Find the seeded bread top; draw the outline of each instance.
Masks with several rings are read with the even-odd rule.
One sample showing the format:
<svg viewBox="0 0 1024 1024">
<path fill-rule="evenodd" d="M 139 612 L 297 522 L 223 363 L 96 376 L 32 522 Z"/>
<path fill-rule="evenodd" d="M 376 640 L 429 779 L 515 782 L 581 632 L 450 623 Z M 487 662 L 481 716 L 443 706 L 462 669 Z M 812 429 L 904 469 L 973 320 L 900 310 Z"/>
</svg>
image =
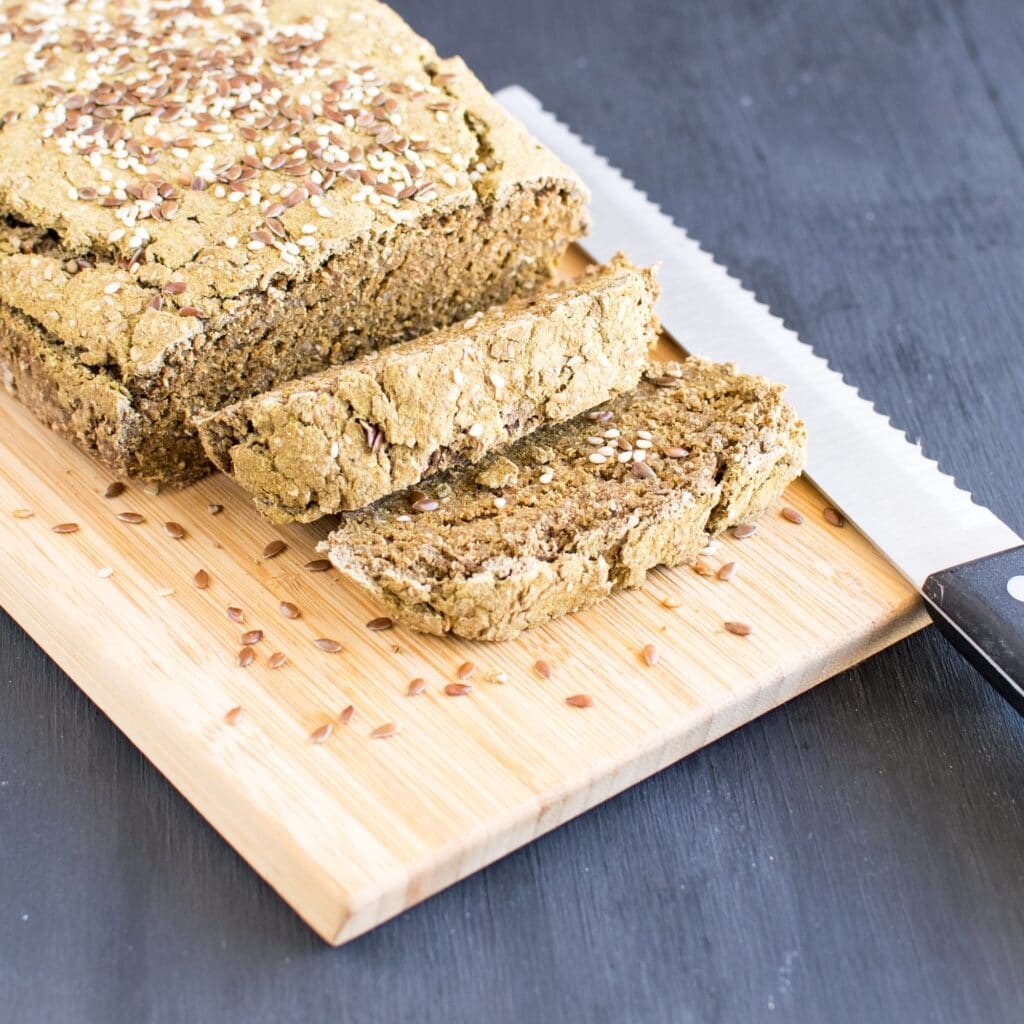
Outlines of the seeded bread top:
<svg viewBox="0 0 1024 1024">
<path fill-rule="evenodd" d="M 30 5 L 5 5 L 0 20 L 0 210 L 8 224 L 0 249 L 0 298 L 40 322 L 90 365 L 115 365 L 125 377 L 155 373 L 174 347 L 184 347 L 236 297 L 301 280 L 356 240 L 379 238 L 431 215 L 502 196 L 522 183 L 549 184 L 581 199 L 583 188 L 571 172 L 508 117 L 458 58 L 443 60 L 390 9 L 372 0 L 252 0 L 204 5 L 202 0 L 137 0 L 127 3 L 42 0 Z"/>
</svg>

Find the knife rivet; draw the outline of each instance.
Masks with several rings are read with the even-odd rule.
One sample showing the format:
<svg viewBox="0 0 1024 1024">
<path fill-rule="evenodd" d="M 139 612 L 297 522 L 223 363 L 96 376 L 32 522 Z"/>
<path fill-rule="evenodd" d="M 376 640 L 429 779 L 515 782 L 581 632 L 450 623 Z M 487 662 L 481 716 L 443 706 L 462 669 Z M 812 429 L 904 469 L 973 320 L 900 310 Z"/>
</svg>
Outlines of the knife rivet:
<svg viewBox="0 0 1024 1024">
<path fill-rule="evenodd" d="M 1020 602 L 1024 602 L 1024 575 L 1017 575 L 1010 578 L 1007 582 L 1006 587 L 1007 591 L 1011 597 Z"/>
</svg>

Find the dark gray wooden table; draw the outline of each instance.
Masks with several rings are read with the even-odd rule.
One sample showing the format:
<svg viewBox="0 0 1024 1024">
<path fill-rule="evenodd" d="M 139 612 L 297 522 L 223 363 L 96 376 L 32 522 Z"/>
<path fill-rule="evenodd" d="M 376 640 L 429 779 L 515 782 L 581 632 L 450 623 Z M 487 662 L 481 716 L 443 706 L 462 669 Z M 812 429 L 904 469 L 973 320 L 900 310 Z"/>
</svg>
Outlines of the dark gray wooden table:
<svg viewBox="0 0 1024 1024">
<path fill-rule="evenodd" d="M 1021 1021 L 1024 1008 L 1024 725 L 929 630 L 784 707 L 339 951 L 324 947 L 6 616 L 0 615 L 0 1021 L 45 1021 L 638 1021 Z M 635 179 L 1013 527 L 1024 532 L 1024 11 L 1018 0 L 708 0 L 694 3 L 524 0 L 513 3 L 401 1 L 398 8 L 444 52 L 461 52 L 492 88 L 519 81 Z"/>
</svg>

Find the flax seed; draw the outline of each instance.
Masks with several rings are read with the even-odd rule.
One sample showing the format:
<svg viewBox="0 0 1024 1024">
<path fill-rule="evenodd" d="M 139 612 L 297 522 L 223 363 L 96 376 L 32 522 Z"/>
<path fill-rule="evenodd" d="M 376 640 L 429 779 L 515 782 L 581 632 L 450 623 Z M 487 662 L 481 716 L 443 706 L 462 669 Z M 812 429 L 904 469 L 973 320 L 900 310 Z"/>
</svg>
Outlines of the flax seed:
<svg viewBox="0 0 1024 1024">
<path fill-rule="evenodd" d="M 456 671 L 457 678 L 464 680 L 472 677 L 476 670 L 476 665 L 472 662 L 467 661 L 460 665 Z"/>
<path fill-rule="evenodd" d="M 580 693 L 569 696 L 565 698 L 565 703 L 573 708 L 582 709 L 593 707 L 594 702 L 593 698 L 587 694 Z"/>
<path fill-rule="evenodd" d="M 408 687 L 407 694 L 410 697 L 422 694 L 426 688 L 426 682 L 423 678 L 417 677 L 410 682 Z"/>
<path fill-rule="evenodd" d="M 749 636 L 753 631 L 751 626 L 745 622 L 731 621 L 725 621 L 724 628 L 731 633 L 740 636 Z"/>
<path fill-rule="evenodd" d="M 116 518 L 125 524 L 136 525 L 141 524 L 145 522 L 145 517 L 139 513 L 133 512 L 122 512 L 117 514 Z"/>
<path fill-rule="evenodd" d="M 444 692 L 446 696 L 453 697 L 468 695 L 472 690 L 472 685 L 465 683 L 449 683 L 444 688 Z"/>
<path fill-rule="evenodd" d="M 343 651 L 343 645 L 339 642 L 333 639 L 327 638 L 319 638 L 313 641 L 317 647 L 321 650 L 328 653 L 337 653 Z"/>
<path fill-rule="evenodd" d="M 804 516 L 796 509 L 790 506 L 786 506 L 781 509 L 781 516 L 788 521 L 794 524 L 799 525 L 804 522 Z"/>
<path fill-rule="evenodd" d="M 325 572 L 331 568 L 331 562 L 327 559 L 315 559 L 306 563 L 304 567 L 307 571 L 314 572 Z"/>
<path fill-rule="evenodd" d="M 31 518 L 34 516 L 34 512 L 28 509 L 18 508 L 13 510 L 12 515 L 14 518 L 22 520 Z"/>
<path fill-rule="evenodd" d="M 822 513 L 823 517 L 828 524 L 837 528 L 843 528 L 846 524 L 846 517 L 839 511 L 832 507 L 826 507 Z"/>
<path fill-rule="evenodd" d="M 267 664 L 269 669 L 274 670 L 281 668 L 287 663 L 287 655 L 282 652 L 275 652 L 270 655 Z"/>
<path fill-rule="evenodd" d="M 258 629 L 254 629 L 242 633 L 240 637 L 240 644 L 244 646 L 249 646 L 254 645 L 262 641 L 264 635 L 262 630 Z"/>
<path fill-rule="evenodd" d="M 168 537 L 172 539 L 179 540 L 185 538 L 185 531 L 183 527 L 176 522 L 170 521 L 164 523 L 164 530 Z"/>
<path fill-rule="evenodd" d="M 235 706 L 228 711 L 225 715 L 225 722 L 229 725 L 233 726 L 239 724 L 244 719 L 244 709 L 240 706 Z"/>
<path fill-rule="evenodd" d="M 534 667 L 536 672 L 545 679 L 550 679 L 552 675 L 552 665 L 547 661 L 542 659 L 536 661 Z"/>
<path fill-rule="evenodd" d="M 198 589 L 207 589 L 210 582 L 209 574 L 205 570 L 201 569 L 193 575 L 193 584 Z"/>
<path fill-rule="evenodd" d="M 269 542 L 263 549 L 262 556 L 265 559 L 271 559 L 276 557 L 282 553 L 287 549 L 287 544 L 282 540 L 276 539 Z"/>
<path fill-rule="evenodd" d="M 349 704 L 339 713 L 339 722 L 342 724 L 348 724 L 351 720 L 355 712 L 354 705 Z"/>
<path fill-rule="evenodd" d="M 389 722 L 375 728 L 370 735 L 372 739 L 386 739 L 394 736 L 400 731 L 400 727 L 397 723 Z"/>
<path fill-rule="evenodd" d="M 366 623 L 366 628 L 372 631 L 382 631 L 391 629 L 395 624 L 391 618 L 387 617 L 379 617 L 373 619 Z"/>
<path fill-rule="evenodd" d="M 244 668 L 248 667 L 253 663 L 255 656 L 252 647 L 246 646 L 241 649 L 237 656 L 237 666 Z"/>
<path fill-rule="evenodd" d="M 333 731 L 333 725 L 328 722 L 315 729 L 310 735 L 310 741 L 315 744 L 322 744 L 329 738 Z"/>
<path fill-rule="evenodd" d="M 110 499 L 118 497 L 124 493 L 126 489 L 126 485 L 120 481 L 112 481 L 105 489 L 102 497 Z"/>
<path fill-rule="evenodd" d="M 229 619 L 234 622 L 240 624 L 244 622 L 244 613 L 242 609 L 234 606 L 229 606 L 226 611 Z"/>
<path fill-rule="evenodd" d="M 279 605 L 279 611 L 282 616 L 289 619 L 295 619 L 299 618 L 301 613 L 299 609 L 295 604 L 283 600 Z"/>
<path fill-rule="evenodd" d="M 754 535 L 757 531 L 756 525 L 750 524 L 741 524 L 732 528 L 731 533 L 734 538 L 738 540 L 746 539 Z"/>
<path fill-rule="evenodd" d="M 78 532 L 80 528 L 78 523 L 68 522 L 55 525 L 51 528 L 54 533 L 61 534 L 70 534 Z"/>
<path fill-rule="evenodd" d="M 733 579 L 737 570 L 737 564 L 734 560 L 721 566 L 717 574 L 719 580 L 724 581 L 729 581 Z"/>
</svg>

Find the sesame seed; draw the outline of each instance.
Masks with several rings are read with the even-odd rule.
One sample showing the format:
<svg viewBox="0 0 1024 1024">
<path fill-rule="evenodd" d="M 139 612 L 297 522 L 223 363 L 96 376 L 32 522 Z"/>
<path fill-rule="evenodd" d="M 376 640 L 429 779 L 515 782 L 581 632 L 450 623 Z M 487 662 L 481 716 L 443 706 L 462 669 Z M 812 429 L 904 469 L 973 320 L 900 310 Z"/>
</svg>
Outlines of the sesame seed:
<svg viewBox="0 0 1024 1024">
<path fill-rule="evenodd" d="M 107 284 L 103 290 L 104 294 L 109 295 L 115 294 L 121 290 L 122 284 L 116 281 Z"/>
<path fill-rule="evenodd" d="M 667 609 L 674 610 L 682 607 L 683 603 L 681 598 L 674 596 L 663 598 L 660 604 Z"/>
<path fill-rule="evenodd" d="M 590 463 L 597 465 L 602 464 L 606 462 L 606 457 L 598 452 L 593 452 L 588 457 Z"/>
<path fill-rule="evenodd" d="M 686 457 L 690 454 L 687 449 L 680 447 L 674 447 L 670 446 L 662 449 L 662 454 L 666 457 L 672 459 L 681 459 Z"/>
<path fill-rule="evenodd" d="M 479 423 L 475 423 L 469 428 L 468 433 L 469 437 L 477 438 L 481 436 L 484 431 L 483 425 Z"/>
<path fill-rule="evenodd" d="M 649 450 L 652 446 L 652 441 L 641 437 L 639 437 L 635 442 L 635 447 L 642 450 Z"/>
<path fill-rule="evenodd" d="M 35 513 L 28 509 L 18 508 L 13 510 L 12 516 L 17 519 L 28 519 L 33 517 Z"/>
<path fill-rule="evenodd" d="M 636 431 L 638 439 L 649 441 L 653 440 L 653 434 L 646 430 L 641 429 Z"/>
<path fill-rule="evenodd" d="M 102 579 L 106 579 L 113 575 L 114 569 L 109 566 L 98 568 L 96 575 Z"/>
<path fill-rule="evenodd" d="M 641 651 L 641 659 L 647 667 L 653 667 L 658 663 L 660 656 L 658 649 L 652 644 L 646 644 Z"/>
<path fill-rule="evenodd" d="M 507 500 L 503 496 L 498 496 L 493 499 L 493 504 L 496 509 L 501 509 L 505 508 L 507 504 Z"/>
</svg>

